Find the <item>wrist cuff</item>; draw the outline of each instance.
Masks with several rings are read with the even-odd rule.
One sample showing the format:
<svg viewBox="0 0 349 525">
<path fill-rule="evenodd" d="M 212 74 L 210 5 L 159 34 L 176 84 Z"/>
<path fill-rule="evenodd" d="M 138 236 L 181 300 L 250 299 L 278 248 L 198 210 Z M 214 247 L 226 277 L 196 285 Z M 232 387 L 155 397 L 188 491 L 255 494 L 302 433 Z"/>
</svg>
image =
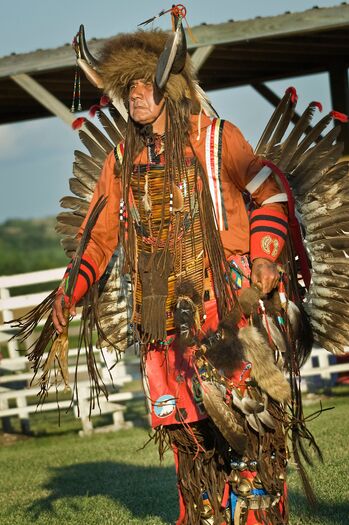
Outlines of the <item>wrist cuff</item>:
<svg viewBox="0 0 349 525">
<path fill-rule="evenodd" d="M 69 301 L 71 305 L 75 304 L 81 300 L 81 299 L 92 285 L 98 278 L 98 267 L 90 257 L 82 256 L 77 278 L 74 289 L 71 295 L 71 300 Z M 68 266 L 64 276 L 64 282 L 65 280 L 64 288 L 66 294 L 69 282 L 69 276 L 72 265 L 72 262 Z"/>
<path fill-rule="evenodd" d="M 275 211 L 273 208 L 263 207 L 252 212 L 250 220 L 250 255 L 251 261 L 260 257 L 274 262 L 279 256 L 284 246 L 287 234 L 288 225 L 287 216 L 281 212 Z"/>
</svg>

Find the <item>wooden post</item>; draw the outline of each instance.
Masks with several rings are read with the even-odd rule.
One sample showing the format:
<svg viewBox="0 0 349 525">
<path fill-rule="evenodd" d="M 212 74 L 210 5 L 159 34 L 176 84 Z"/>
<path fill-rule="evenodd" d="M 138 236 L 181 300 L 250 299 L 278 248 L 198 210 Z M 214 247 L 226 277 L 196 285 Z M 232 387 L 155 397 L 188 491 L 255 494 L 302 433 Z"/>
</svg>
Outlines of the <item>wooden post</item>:
<svg viewBox="0 0 349 525">
<path fill-rule="evenodd" d="M 349 115 L 349 94 L 348 71 L 348 66 L 345 64 L 337 64 L 330 68 L 329 75 L 330 80 L 331 98 L 334 111 L 335 110 Z M 343 124 L 338 140 L 344 142 L 344 154 L 349 154 L 349 124 Z"/>
</svg>

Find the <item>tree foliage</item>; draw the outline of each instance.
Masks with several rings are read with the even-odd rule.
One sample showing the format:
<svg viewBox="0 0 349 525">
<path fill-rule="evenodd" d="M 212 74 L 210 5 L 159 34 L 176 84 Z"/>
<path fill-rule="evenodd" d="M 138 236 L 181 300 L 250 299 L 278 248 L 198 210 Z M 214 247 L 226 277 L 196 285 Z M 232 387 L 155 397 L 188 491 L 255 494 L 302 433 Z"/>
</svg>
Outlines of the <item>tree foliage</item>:
<svg viewBox="0 0 349 525">
<path fill-rule="evenodd" d="M 19 219 L 11 219 L 0 225 L 0 275 L 10 275 L 27 272 L 53 268 L 66 265 L 67 259 L 60 244 L 58 234 L 54 231 L 55 221 L 55 217 L 50 218 L 25 220 Z"/>
</svg>

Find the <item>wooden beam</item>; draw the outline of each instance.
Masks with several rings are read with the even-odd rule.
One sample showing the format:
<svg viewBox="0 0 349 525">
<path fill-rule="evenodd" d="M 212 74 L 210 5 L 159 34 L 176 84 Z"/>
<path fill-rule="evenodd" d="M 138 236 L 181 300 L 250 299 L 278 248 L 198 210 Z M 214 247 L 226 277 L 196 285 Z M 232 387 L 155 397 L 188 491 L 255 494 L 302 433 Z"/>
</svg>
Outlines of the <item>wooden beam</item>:
<svg viewBox="0 0 349 525">
<path fill-rule="evenodd" d="M 74 67 L 76 63 L 75 53 L 70 44 L 52 49 L 41 50 L 17 55 L 16 54 L 0 58 L 0 78 L 10 76 L 21 73 L 27 73 L 29 74 L 63 69 L 69 67 Z M 93 54 L 97 53 L 107 40 L 105 38 L 88 42 L 89 48 Z"/>
<path fill-rule="evenodd" d="M 20 74 L 11 76 L 12 80 L 18 84 L 23 89 L 27 92 L 42 105 L 48 109 L 52 113 L 61 119 L 71 127 L 72 122 L 76 119 L 76 115 L 69 110 L 66 106 L 35 80 L 25 73 Z"/>
<path fill-rule="evenodd" d="M 281 15 L 213 25 L 207 25 L 195 26 L 192 29 L 196 42 L 189 43 L 188 48 L 191 49 L 203 46 L 214 45 L 274 37 L 285 37 L 296 34 L 300 36 L 305 34 L 314 32 L 348 27 L 349 23 L 349 5 L 340 5 L 335 7 L 310 9 L 299 13 L 292 13 Z"/>
<path fill-rule="evenodd" d="M 334 110 L 341 112 L 349 116 L 349 94 L 348 71 L 346 64 L 337 64 L 330 68 L 329 74 L 331 95 L 332 105 Z M 337 140 L 344 142 L 344 154 L 349 154 L 349 127 L 347 123 L 341 126 L 341 132 Z"/>
<path fill-rule="evenodd" d="M 301 38 L 302 35 L 316 31 L 321 31 L 348 27 L 349 21 L 349 5 L 340 5 L 335 7 L 309 9 L 300 13 L 291 13 L 275 16 L 271 16 L 221 24 L 195 26 L 192 29 L 196 42 L 190 43 L 187 47 L 191 49 L 202 46 L 223 44 L 274 37 L 285 37 L 297 34 Z"/>
<path fill-rule="evenodd" d="M 252 84 L 251 86 L 264 98 L 276 108 L 279 103 L 281 99 L 278 95 L 264 84 L 260 83 L 261 84 Z"/>
<path fill-rule="evenodd" d="M 252 84 L 258 84 L 275 80 L 287 79 L 300 76 L 304 76 L 304 70 L 300 71 L 297 69 L 290 69 L 287 73 L 274 71 L 272 73 L 268 71 L 257 71 L 244 74 L 240 74 L 238 78 L 235 74 L 229 74 L 225 72 L 216 72 L 214 77 L 212 72 L 206 70 L 204 67 L 200 75 L 200 82 L 206 91 L 224 89 L 234 87 L 244 86 Z M 307 75 L 315 74 L 324 72 L 324 70 L 317 67 L 307 67 Z"/>
<path fill-rule="evenodd" d="M 196 40 L 192 43 L 188 36 L 188 48 L 194 50 L 200 47 L 250 41 L 278 37 L 282 38 L 295 35 L 302 36 L 317 32 L 349 28 L 349 5 L 340 5 L 336 7 L 312 9 L 299 13 L 293 13 L 269 17 L 218 24 L 206 24 L 191 28 Z M 21 73 L 34 73 L 42 71 L 50 71 L 75 66 L 75 57 L 69 44 L 58 48 L 0 58 L 0 78 L 6 77 Z M 93 53 L 97 52 L 105 44 L 106 39 L 99 39 L 88 42 Z"/>
<path fill-rule="evenodd" d="M 206 61 L 207 59 L 211 54 L 215 46 L 211 45 L 209 46 L 208 46 L 197 48 L 191 56 L 191 58 L 195 71 L 198 72 L 201 67 Z"/>
</svg>

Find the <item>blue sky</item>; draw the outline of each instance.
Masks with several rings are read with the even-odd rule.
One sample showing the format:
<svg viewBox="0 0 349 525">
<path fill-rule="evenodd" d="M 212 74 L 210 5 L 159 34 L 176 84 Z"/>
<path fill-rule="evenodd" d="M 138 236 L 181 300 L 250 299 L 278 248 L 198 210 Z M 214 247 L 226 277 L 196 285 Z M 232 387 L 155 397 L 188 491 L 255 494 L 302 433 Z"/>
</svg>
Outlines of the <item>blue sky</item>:
<svg viewBox="0 0 349 525">
<path fill-rule="evenodd" d="M 77 135 L 64 123 L 55 117 L 28 122 L 0 126 L 0 171 L 1 181 L 0 204 L 0 222 L 13 218 L 38 218 L 56 214 L 59 210 L 59 199 L 69 192 L 68 185 L 73 157 L 73 150 L 80 147 Z M 173 2 L 156 0 L 130 0 L 126 2 L 118 0 L 19 0 L 11 3 L 6 0 L 0 0 L 1 15 L 0 26 L 0 56 L 56 47 L 71 41 L 80 24 L 84 22 L 88 37 L 107 37 L 120 32 L 135 30 L 138 23 L 166 8 L 170 7 Z M 205 22 L 214 23 L 280 14 L 289 11 L 302 11 L 314 6 L 325 7 L 339 5 L 341 1 L 329 0 L 238 0 L 187 0 L 188 20 L 192 26 Z M 250 87 L 210 92 L 211 98 L 220 115 L 232 121 L 241 128 L 247 138 L 254 146 L 273 108 Z M 294 85 L 299 93 L 299 111 L 310 101 L 316 99 L 323 103 L 325 111 L 331 110 L 327 74 L 267 83 L 280 96 L 289 85 Z M 169 25 L 169 19 L 165 15 L 159 24 L 166 29 Z"/>
</svg>

